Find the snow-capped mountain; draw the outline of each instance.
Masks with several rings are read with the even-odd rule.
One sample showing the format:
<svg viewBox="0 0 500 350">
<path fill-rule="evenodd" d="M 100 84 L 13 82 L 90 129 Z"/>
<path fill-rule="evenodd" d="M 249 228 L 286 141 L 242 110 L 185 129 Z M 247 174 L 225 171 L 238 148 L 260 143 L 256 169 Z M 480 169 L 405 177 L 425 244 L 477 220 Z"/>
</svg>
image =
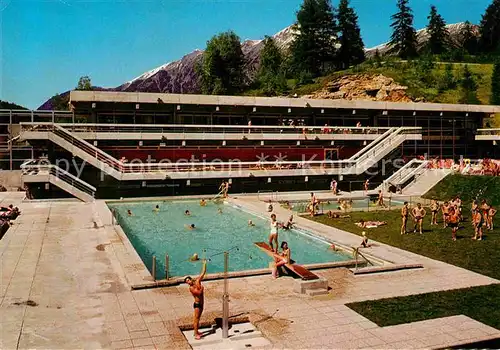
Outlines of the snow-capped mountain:
<svg viewBox="0 0 500 350">
<path fill-rule="evenodd" d="M 195 67 L 202 57 L 203 51 L 198 49 L 182 57 L 180 60 L 167 63 L 148 71 L 137 77 L 115 88 L 101 88 L 95 87 L 95 90 L 122 91 L 135 92 L 190 93 L 199 93 L 200 91 Z M 242 44 L 242 50 L 244 54 L 246 63 L 245 70 L 248 82 L 252 81 L 259 67 L 260 61 L 260 52 L 263 46 L 263 40 L 245 40 Z M 293 26 L 289 26 L 278 32 L 273 37 L 278 47 L 283 50 L 287 50 L 293 42 L 296 31 Z M 452 43 L 459 43 L 461 39 L 465 23 L 456 23 L 447 26 Z M 373 56 L 378 48 L 380 54 L 388 53 L 390 46 L 386 43 L 373 48 L 365 50 L 368 57 Z M 424 44 L 428 37 L 427 29 L 422 29 L 417 32 L 417 38 L 420 47 Z M 51 109 L 52 105 L 51 100 L 47 100 L 39 109 Z M 478 36 L 479 32 L 477 26 L 473 26 L 474 33 Z"/>
<path fill-rule="evenodd" d="M 202 57 L 203 50 L 196 50 L 182 57 L 179 61 L 170 62 L 146 72 L 139 76 L 112 90 L 119 91 L 163 92 L 177 93 L 194 93 L 199 92 L 199 87 L 195 67 Z M 245 40 L 242 44 L 242 50 L 244 54 L 246 63 L 245 69 L 248 80 L 252 80 L 259 66 L 260 52 L 263 46 L 263 40 Z M 290 26 L 275 34 L 273 37 L 280 48 L 286 50 L 293 40 L 293 28 Z"/>
<path fill-rule="evenodd" d="M 463 38 L 463 33 L 466 27 L 465 21 L 460 23 L 450 24 L 446 26 L 447 29 L 450 35 L 451 44 L 458 46 L 461 42 Z M 373 56 L 378 49 L 380 55 L 386 54 L 390 51 L 391 47 L 388 43 L 384 43 L 377 46 L 371 48 L 365 49 L 367 57 Z M 426 28 L 417 31 L 417 41 L 419 49 L 426 43 L 429 38 L 429 34 Z M 472 25 L 472 31 L 474 35 L 479 36 L 479 27 L 475 25 Z"/>
</svg>

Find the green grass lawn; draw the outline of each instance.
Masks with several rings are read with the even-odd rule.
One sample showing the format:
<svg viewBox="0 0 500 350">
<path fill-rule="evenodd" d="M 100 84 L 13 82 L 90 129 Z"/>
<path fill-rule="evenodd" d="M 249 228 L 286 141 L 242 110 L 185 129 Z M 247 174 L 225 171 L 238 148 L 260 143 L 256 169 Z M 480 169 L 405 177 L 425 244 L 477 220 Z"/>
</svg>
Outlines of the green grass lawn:
<svg viewBox="0 0 500 350">
<path fill-rule="evenodd" d="M 347 304 L 347 306 L 374 322 L 380 326 L 387 326 L 419 321 L 462 314 L 495 328 L 500 329 L 500 284 L 469 288 L 423 294 L 364 302 Z"/>
<path fill-rule="evenodd" d="M 330 219 L 325 216 L 317 216 L 312 220 L 360 235 L 362 230 L 354 224 L 361 219 L 367 220 L 387 221 L 388 225 L 373 229 L 364 229 L 370 239 L 470 270 L 500 280 L 500 223 L 497 217 L 495 221 L 496 230 L 484 231 L 484 241 L 472 241 L 473 229 L 467 217 L 471 215 L 468 210 L 470 201 L 477 198 L 484 198 L 494 205 L 500 204 L 500 179 L 491 177 L 479 176 L 472 177 L 456 175 L 447 177 L 423 197 L 441 200 L 447 200 L 457 194 L 464 200 L 464 214 L 466 218 L 458 232 L 458 241 L 452 242 L 450 229 L 443 229 L 441 217 L 439 226 L 431 226 L 429 215 L 424 220 L 424 234 L 400 235 L 400 210 L 372 212 L 353 212 L 350 219 Z M 485 286 L 370 301 L 348 304 L 349 307 L 381 326 L 385 326 L 418 321 L 434 318 L 463 314 L 500 330 L 500 284 Z"/>
<path fill-rule="evenodd" d="M 442 225 L 431 226 L 429 214 L 424 220 L 424 231 L 423 235 L 413 233 L 405 235 L 400 235 L 400 227 L 401 219 L 399 210 L 394 211 L 366 212 L 350 212 L 351 218 L 343 219 L 329 219 L 326 215 L 314 217 L 315 221 L 360 235 L 363 230 L 354 224 L 362 219 L 373 221 L 387 221 L 387 225 L 372 229 L 364 229 L 369 239 L 373 240 L 451 264 L 495 278 L 500 279 L 500 222 L 496 221 L 497 229 L 493 231 L 483 231 L 483 241 L 474 241 L 470 238 L 475 234 L 469 221 L 463 222 L 457 234 L 457 241 L 453 242 L 451 238 L 451 228 L 444 229 Z M 413 228 L 413 222 L 409 220 L 408 229 Z M 439 223 L 443 222 L 440 217 Z"/>
</svg>

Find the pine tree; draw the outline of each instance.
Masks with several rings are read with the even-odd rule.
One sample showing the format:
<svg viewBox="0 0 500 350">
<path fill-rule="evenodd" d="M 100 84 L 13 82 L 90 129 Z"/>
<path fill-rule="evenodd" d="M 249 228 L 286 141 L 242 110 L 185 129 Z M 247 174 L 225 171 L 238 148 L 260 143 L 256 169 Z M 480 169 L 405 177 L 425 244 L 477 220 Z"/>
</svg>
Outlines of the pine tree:
<svg viewBox="0 0 500 350">
<path fill-rule="evenodd" d="M 283 66 L 284 64 L 284 60 L 281 52 L 272 37 L 266 36 L 264 40 L 264 46 L 260 53 L 260 67 L 257 79 L 266 95 L 271 96 L 284 92 L 287 87 Z"/>
<path fill-rule="evenodd" d="M 392 47 L 391 51 L 397 53 L 403 59 L 414 58 L 417 54 L 417 49 L 416 32 L 413 26 L 413 16 L 411 8 L 408 5 L 409 0 L 398 0 L 397 6 L 400 11 L 390 17 L 394 21 L 391 25 L 393 32 L 391 36 L 390 44 Z"/>
<path fill-rule="evenodd" d="M 495 105 L 500 105 L 500 61 L 498 61 L 494 66 L 492 77 L 492 84 L 491 91 L 490 104 Z"/>
<path fill-rule="evenodd" d="M 480 42 L 480 50 L 483 52 L 490 53 L 497 52 L 497 50 L 500 50 L 500 0 L 494 0 L 487 8 L 485 13 L 482 17 L 480 25 L 480 32 L 481 34 L 479 42 Z"/>
<path fill-rule="evenodd" d="M 242 90 L 244 83 L 244 74 L 243 70 L 244 60 L 244 56 L 241 49 L 240 38 L 232 31 L 228 31 L 215 36 L 207 43 L 207 47 L 203 55 L 201 63 L 197 68 L 199 78 L 202 91 L 205 94 L 221 95 L 225 94 L 232 95 Z"/>
<path fill-rule="evenodd" d="M 382 59 L 380 53 L 378 49 L 376 49 L 373 59 L 375 67 L 377 67 L 377 68 L 382 66 Z"/>
<path fill-rule="evenodd" d="M 460 103 L 469 104 L 478 104 L 480 103 L 477 96 L 477 84 L 472 74 L 467 65 L 465 64 L 462 78 L 460 82 L 461 94 Z"/>
<path fill-rule="evenodd" d="M 339 39 L 340 47 L 338 53 L 338 57 L 343 69 L 353 64 L 357 64 L 363 62 L 365 58 L 364 48 L 364 44 L 362 40 L 358 23 L 358 17 L 353 8 L 349 6 L 349 0 L 340 0 L 337 17 L 338 19 Z"/>
<path fill-rule="evenodd" d="M 475 34 L 473 25 L 467 20 L 464 24 L 463 28 L 460 33 L 460 37 L 459 44 L 461 48 L 465 50 L 468 54 L 473 55 L 477 52 L 478 40 L 477 35 Z"/>
<path fill-rule="evenodd" d="M 307 73 L 317 76 L 324 72 L 327 68 L 333 64 L 335 56 L 336 30 L 336 25 L 333 8 L 330 3 L 330 0 L 305 0 L 297 13 L 297 21 L 295 25 L 297 32 L 295 39 L 291 47 L 291 64 L 297 76 L 302 74 Z"/>
<path fill-rule="evenodd" d="M 88 76 L 81 76 L 79 80 L 77 85 L 76 90 L 84 90 L 89 91 L 87 90 L 92 90 L 92 86 L 90 77 Z"/>
<path fill-rule="evenodd" d="M 440 80 L 439 84 L 439 88 L 440 92 L 442 92 L 449 89 L 454 89 L 456 86 L 456 80 L 455 78 L 453 65 L 450 63 L 445 66 L 445 70 L 444 74 Z"/>
<path fill-rule="evenodd" d="M 441 54 L 446 51 L 448 46 L 449 40 L 449 33 L 446 27 L 446 24 L 443 18 L 437 11 L 436 7 L 432 4 L 430 14 L 428 17 L 429 21 L 427 28 L 429 35 L 429 39 L 427 45 L 428 51 L 432 54 Z"/>
</svg>

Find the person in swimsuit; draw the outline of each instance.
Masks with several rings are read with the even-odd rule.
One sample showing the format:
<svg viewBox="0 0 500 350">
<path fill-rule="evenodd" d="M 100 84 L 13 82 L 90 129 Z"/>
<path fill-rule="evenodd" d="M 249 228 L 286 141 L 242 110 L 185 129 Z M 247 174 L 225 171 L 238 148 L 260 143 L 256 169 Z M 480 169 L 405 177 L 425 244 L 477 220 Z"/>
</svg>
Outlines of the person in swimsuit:
<svg viewBox="0 0 500 350">
<path fill-rule="evenodd" d="M 153 208 L 153 212 L 158 213 L 160 210 L 159 205 L 156 205 L 154 209 Z"/>
<path fill-rule="evenodd" d="M 432 213 L 431 221 L 431 225 L 438 225 L 437 220 L 437 214 L 439 210 L 439 205 L 436 200 L 432 200 L 430 205 L 431 215 Z"/>
<path fill-rule="evenodd" d="M 473 200 L 471 204 L 471 214 L 476 210 L 480 209 L 479 208 L 479 206 L 477 200 Z"/>
<path fill-rule="evenodd" d="M 488 213 L 487 220 L 487 227 L 489 230 L 493 230 L 493 221 L 495 214 L 496 216 L 497 210 L 490 206 Z"/>
<path fill-rule="evenodd" d="M 413 208 L 412 212 L 412 216 L 414 217 L 415 222 L 414 229 L 414 233 L 418 232 L 417 231 L 417 226 L 419 229 L 419 233 L 422 234 L 423 232 L 422 233 L 423 218 L 425 217 L 426 213 L 425 209 L 421 206 L 421 203 L 417 203 L 417 207 Z"/>
<path fill-rule="evenodd" d="M 446 202 L 444 202 L 441 208 L 443 216 L 443 228 L 446 228 L 449 222 L 448 217 L 450 213 L 450 209 L 451 209 L 449 204 L 446 200 Z"/>
<path fill-rule="evenodd" d="M 483 216 L 480 211 L 476 209 L 472 214 L 472 221 L 474 228 L 474 235 L 473 240 L 482 240 L 482 226 L 484 225 Z"/>
<path fill-rule="evenodd" d="M 205 205 L 206 207 L 206 203 L 205 199 L 201 199 L 200 202 L 200 206 L 204 207 Z"/>
<path fill-rule="evenodd" d="M 200 340 L 202 336 L 199 332 L 199 321 L 203 312 L 204 300 L 204 288 L 201 283 L 206 273 L 206 259 L 204 259 L 202 263 L 202 269 L 199 277 L 195 279 L 189 276 L 185 277 L 184 282 L 189 285 L 189 290 L 195 300 L 193 305 L 194 311 L 193 326 L 194 332 L 194 336 L 196 340 Z"/>
<path fill-rule="evenodd" d="M 368 193 L 369 185 L 369 180 L 367 179 L 364 183 L 364 192 L 366 196 L 367 191 Z"/>
<path fill-rule="evenodd" d="M 331 182 L 330 187 L 330 188 L 334 195 L 337 195 L 338 194 L 337 185 L 338 187 L 337 181 L 333 179 Z"/>
<path fill-rule="evenodd" d="M 286 230 L 289 230 L 293 228 L 293 223 L 294 225 L 293 219 L 293 215 L 291 215 L 288 220 L 286 224 L 281 226 L 283 227 L 282 228 Z"/>
<path fill-rule="evenodd" d="M 359 247 L 367 248 L 371 246 L 368 242 L 368 238 L 366 236 L 366 232 L 362 232 L 362 235 L 363 239 Z"/>
<path fill-rule="evenodd" d="M 312 192 L 310 193 L 311 197 L 310 204 L 309 203 L 310 212 L 311 216 L 315 216 L 316 206 L 318 203 L 318 201 L 314 193 Z"/>
<path fill-rule="evenodd" d="M 286 264 L 290 264 L 291 262 L 291 251 L 286 241 L 283 241 L 281 245 L 282 252 L 280 253 L 281 257 L 279 258 L 275 257 L 275 266 L 273 269 L 272 274 L 273 278 L 277 278 L 278 276 L 278 268 Z"/>
<path fill-rule="evenodd" d="M 406 234 L 407 232 L 407 224 L 409 213 L 409 211 L 408 202 L 404 202 L 404 204 L 401 210 L 402 225 L 401 226 L 401 235 Z"/>
<path fill-rule="evenodd" d="M 270 233 L 269 240 L 269 244 L 271 248 L 272 251 L 277 252 L 278 248 L 278 223 L 276 219 L 276 214 L 272 214 L 271 216 Z M 273 242 L 275 243 L 276 247 L 276 249 L 273 248 Z"/>
<path fill-rule="evenodd" d="M 387 207 L 384 202 L 384 198 L 382 190 L 379 190 L 378 196 L 377 205 L 378 206 L 386 208 Z"/>
<path fill-rule="evenodd" d="M 191 214 L 189 210 L 185 210 L 184 214 L 187 216 L 190 216 Z"/>
<path fill-rule="evenodd" d="M 481 202 L 481 204 L 480 209 L 484 218 L 487 218 L 489 213 L 490 205 L 483 199 Z"/>
<path fill-rule="evenodd" d="M 130 209 L 128 209 L 127 212 L 128 216 L 133 216 L 133 215 Z"/>
<path fill-rule="evenodd" d="M 448 226 L 453 229 L 452 230 L 452 240 L 456 242 L 456 233 L 458 229 L 460 220 L 459 215 L 453 208 L 451 208 L 448 213 L 447 218 L 447 226 Z"/>
</svg>

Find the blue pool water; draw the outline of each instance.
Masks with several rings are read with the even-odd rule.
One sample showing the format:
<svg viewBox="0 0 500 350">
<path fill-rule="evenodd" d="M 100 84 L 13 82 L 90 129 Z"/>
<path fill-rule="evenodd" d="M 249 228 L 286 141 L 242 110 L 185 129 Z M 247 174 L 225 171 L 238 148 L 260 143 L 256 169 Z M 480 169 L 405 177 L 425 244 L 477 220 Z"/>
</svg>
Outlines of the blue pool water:
<svg viewBox="0 0 500 350">
<path fill-rule="evenodd" d="M 223 250 L 230 250 L 229 263 L 229 271 L 251 270 L 268 267 L 271 259 L 268 255 L 254 245 L 254 242 L 267 242 L 269 233 L 269 220 L 250 214 L 230 205 L 207 203 L 207 207 L 201 207 L 198 201 L 184 201 L 109 203 L 109 207 L 115 210 L 118 221 L 132 244 L 147 267 L 151 272 L 152 257 L 157 256 L 157 279 L 165 278 L 165 255 L 169 254 L 170 262 L 169 273 L 171 277 L 198 274 L 202 263 L 187 261 L 195 252 L 202 258 L 211 259 L 208 263 L 208 273 L 223 272 L 224 260 Z M 353 259 L 350 255 L 332 251 L 328 244 L 309 235 L 293 230 L 279 230 L 279 242 L 287 240 L 292 252 L 292 259 L 301 264 L 343 261 Z M 196 228 L 190 231 L 185 225 L 194 224 Z M 160 205 L 160 210 L 157 214 L 153 210 L 156 205 Z M 278 217 L 278 221 L 288 221 L 286 217 Z M 249 218 L 256 226 L 248 227 Z M 190 210 L 191 216 L 184 215 L 185 210 Z M 134 216 L 126 215 L 129 208 Z M 223 210 L 221 214 L 217 213 L 219 209 Z"/>
</svg>

